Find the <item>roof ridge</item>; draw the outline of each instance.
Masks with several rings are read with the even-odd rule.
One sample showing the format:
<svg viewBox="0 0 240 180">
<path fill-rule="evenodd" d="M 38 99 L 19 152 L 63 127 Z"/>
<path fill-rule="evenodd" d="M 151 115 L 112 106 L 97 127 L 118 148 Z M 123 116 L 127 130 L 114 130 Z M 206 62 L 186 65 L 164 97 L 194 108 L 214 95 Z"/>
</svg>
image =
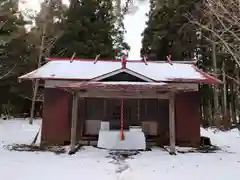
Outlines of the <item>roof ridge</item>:
<svg viewBox="0 0 240 180">
<path fill-rule="evenodd" d="M 80 58 L 72 58 L 74 59 L 68 58 L 64 58 L 53 57 L 49 58 L 45 58 L 46 60 L 51 61 L 69 61 L 73 60 L 78 61 L 87 61 L 94 62 L 95 60 L 96 59 Z M 196 64 L 197 61 L 193 60 L 194 61 L 180 61 L 172 60 L 172 63 L 177 64 Z M 121 62 L 121 59 L 98 59 L 98 61 L 111 62 Z M 147 60 L 147 63 L 168 63 L 168 64 L 170 63 L 166 60 L 156 60 L 158 61 L 151 60 Z M 145 63 L 144 60 L 127 60 L 127 62 L 134 63 L 140 62 Z"/>
</svg>

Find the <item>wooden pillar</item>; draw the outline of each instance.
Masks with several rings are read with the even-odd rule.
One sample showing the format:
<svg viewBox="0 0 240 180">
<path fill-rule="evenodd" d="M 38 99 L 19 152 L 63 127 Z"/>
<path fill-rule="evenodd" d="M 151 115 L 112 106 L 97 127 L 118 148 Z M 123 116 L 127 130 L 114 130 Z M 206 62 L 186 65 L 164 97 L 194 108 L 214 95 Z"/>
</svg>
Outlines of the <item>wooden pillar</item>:
<svg viewBox="0 0 240 180">
<path fill-rule="evenodd" d="M 107 121 L 107 99 L 105 97 L 103 101 L 104 101 L 104 108 L 103 106 L 104 110 L 104 114 L 103 112 L 104 116 L 103 114 L 104 118 L 103 116 L 103 121 Z"/>
<path fill-rule="evenodd" d="M 138 124 L 142 124 L 140 122 L 140 99 L 137 99 L 137 118 Z"/>
<path fill-rule="evenodd" d="M 171 92 L 169 96 L 169 131 L 170 147 L 170 153 L 171 155 L 175 155 L 176 154 L 176 150 L 175 146 L 176 142 L 175 137 L 175 93 L 173 92 Z"/>
<path fill-rule="evenodd" d="M 124 131 L 123 133 L 124 129 L 123 126 L 124 128 L 124 101 L 122 98 L 120 101 L 121 105 L 120 110 L 120 140 L 124 140 Z"/>
<path fill-rule="evenodd" d="M 77 125 L 78 111 L 78 97 L 76 92 L 73 93 L 72 109 L 71 124 L 71 138 L 70 151 L 73 152 L 75 150 L 76 142 Z"/>
</svg>

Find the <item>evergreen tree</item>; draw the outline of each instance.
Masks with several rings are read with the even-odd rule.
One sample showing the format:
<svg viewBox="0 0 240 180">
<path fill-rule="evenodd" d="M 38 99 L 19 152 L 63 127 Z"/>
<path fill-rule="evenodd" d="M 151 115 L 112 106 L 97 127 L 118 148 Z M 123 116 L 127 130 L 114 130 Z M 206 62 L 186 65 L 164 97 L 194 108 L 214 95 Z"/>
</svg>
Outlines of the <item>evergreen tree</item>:
<svg viewBox="0 0 240 180">
<path fill-rule="evenodd" d="M 24 26 L 26 23 L 23 19 L 21 15 L 17 10 L 17 5 L 15 1 L 3 0 L 0 4 L 0 55 L 1 67 L 2 71 L 0 76 L 6 76 L 6 74 L 10 75 L 10 72 L 9 74 L 7 73 L 14 65 L 22 63 L 23 61 L 21 54 L 23 50 L 24 46 L 22 46 L 21 41 L 23 37 L 25 34 L 25 30 Z M 16 62 L 15 57 L 17 57 L 18 54 L 19 58 Z"/>
<path fill-rule="evenodd" d="M 111 1 L 107 0 L 84 0 L 80 1 L 76 0 L 71 0 L 69 9 L 66 14 L 67 19 L 64 23 L 64 33 L 62 37 L 57 41 L 54 48 L 50 54 L 57 54 L 64 57 L 71 57 L 75 51 L 76 55 L 77 56 L 85 58 L 95 58 L 99 53 L 102 58 L 115 58 L 119 56 L 123 53 L 125 49 L 130 49 L 127 45 L 123 40 L 123 30 L 122 26 L 117 26 L 117 19 L 114 14 L 114 9 Z"/>
<path fill-rule="evenodd" d="M 26 23 L 23 19 L 22 15 L 18 11 L 18 6 L 17 1 L 2 0 L 0 4 L 0 72 L 0 89 L 1 93 L 0 102 L 1 106 L 4 104 L 17 104 L 18 100 L 17 101 L 18 96 L 13 89 L 18 85 L 17 81 L 17 77 L 25 71 L 28 64 L 28 57 L 29 51 L 27 42 L 25 41 L 26 33 L 25 27 Z"/>
<path fill-rule="evenodd" d="M 196 47 L 197 41 L 196 29 L 189 21 L 187 17 L 188 13 L 194 14 L 198 5 L 199 7 L 200 1 L 194 0 L 186 0 L 170 1 L 166 2 L 162 0 L 151 0 L 150 12 L 148 13 L 149 19 L 147 23 L 147 28 L 144 30 L 143 35 L 141 54 L 142 56 L 146 56 L 152 60 L 165 60 L 167 55 L 171 54 L 174 60 L 187 60 L 193 58 Z"/>
<path fill-rule="evenodd" d="M 195 59 L 198 60 L 198 66 L 208 72 L 213 72 L 213 65 L 212 61 L 213 57 L 212 48 L 212 43 L 206 38 L 209 34 L 191 22 L 190 18 L 199 21 L 205 21 L 205 19 L 200 8 L 204 5 L 202 1 L 194 0 L 175 0 L 171 1 L 157 0 L 151 0 L 149 16 L 149 21 L 147 22 L 147 26 L 143 33 L 142 47 L 141 52 L 141 56 L 147 56 L 149 60 L 166 60 L 166 56 L 170 54 L 172 55 L 172 60 L 191 60 Z M 203 118 L 205 124 L 213 124 L 213 114 L 216 113 L 213 109 L 213 87 L 204 85 L 200 86 L 202 114 Z"/>
</svg>

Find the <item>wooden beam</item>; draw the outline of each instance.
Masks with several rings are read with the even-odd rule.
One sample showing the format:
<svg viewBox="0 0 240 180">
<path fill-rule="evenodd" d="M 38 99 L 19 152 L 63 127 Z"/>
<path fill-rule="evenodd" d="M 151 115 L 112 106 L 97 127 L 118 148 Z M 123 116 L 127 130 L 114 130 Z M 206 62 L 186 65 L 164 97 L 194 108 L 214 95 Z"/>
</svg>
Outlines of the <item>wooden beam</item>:
<svg viewBox="0 0 240 180">
<path fill-rule="evenodd" d="M 182 90 L 191 91 L 198 91 L 198 84 L 192 83 L 169 83 L 168 86 L 169 92 L 170 90 L 179 91 L 184 91 Z M 46 80 L 45 83 L 45 87 L 48 88 L 57 88 L 57 86 L 71 83 L 76 83 L 76 81 L 61 80 Z M 153 88 L 152 92 L 156 91 L 160 91 L 158 90 L 154 90 Z M 163 90 L 163 91 L 167 91 L 165 90 L 167 89 Z M 91 81 L 93 81 L 92 79 Z M 161 89 L 160 90 L 161 92 Z"/>
<path fill-rule="evenodd" d="M 105 91 L 98 90 L 92 91 L 91 90 L 86 92 L 81 92 L 79 93 L 79 97 L 89 98 L 87 97 L 101 98 L 112 99 L 110 98 L 119 99 L 154 99 L 158 98 L 161 99 L 168 99 L 168 93 L 169 92 L 160 94 L 155 92 L 141 92 L 143 93 L 133 92 L 127 93 L 107 91 L 103 92 Z"/>
<path fill-rule="evenodd" d="M 76 140 L 77 126 L 78 110 L 78 97 L 76 93 L 74 91 L 73 95 L 72 108 L 71 124 L 71 137 L 70 152 L 74 152 L 75 150 L 76 144 Z"/>
<path fill-rule="evenodd" d="M 175 146 L 176 142 L 175 137 L 175 93 L 173 92 L 172 91 L 169 95 L 169 131 L 170 147 L 170 154 L 172 155 L 176 155 L 176 150 Z"/>
</svg>

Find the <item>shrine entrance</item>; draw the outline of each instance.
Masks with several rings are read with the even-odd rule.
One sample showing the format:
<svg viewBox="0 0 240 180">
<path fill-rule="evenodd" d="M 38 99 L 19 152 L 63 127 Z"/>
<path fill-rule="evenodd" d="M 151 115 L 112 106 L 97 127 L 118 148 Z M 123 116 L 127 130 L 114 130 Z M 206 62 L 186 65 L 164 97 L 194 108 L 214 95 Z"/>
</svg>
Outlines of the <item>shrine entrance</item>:
<svg viewBox="0 0 240 180">
<path fill-rule="evenodd" d="M 78 99 L 92 100 L 92 104 L 98 104 L 100 108 L 95 108 L 91 105 L 87 110 L 93 110 L 92 114 L 96 115 L 97 110 L 103 117 L 96 120 L 101 124 L 98 135 L 98 147 L 107 149 L 130 150 L 146 149 L 146 137 L 145 135 L 143 121 L 152 121 L 161 119 L 162 123 L 164 119 L 158 115 L 160 111 L 159 105 L 159 100 L 168 100 L 167 103 L 169 106 L 167 114 L 168 114 L 169 120 L 167 120 L 169 126 L 170 142 L 171 152 L 175 152 L 175 133 L 174 100 L 176 88 L 170 87 L 165 83 L 139 82 L 89 82 L 87 83 L 75 83 L 68 85 L 62 86 L 62 88 L 67 88 L 71 89 L 73 96 L 72 118 L 71 139 L 71 149 L 73 149 L 77 142 L 76 138 L 78 122 Z M 93 103 L 93 100 L 100 100 L 102 103 Z M 155 128 L 158 133 L 158 122 Z M 147 107 L 148 101 L 151 101 Z M 93 121 L 96 121 L 95 117 Z M 88 119 L 87 121 L 92 119 Z"/>
<path fill-rule="evenodd" d="M 107 116 L 105 120 L 108 121 L 110 121 L 110 129 L 112 130 L 116 129 L 115 130 L 120 129 L 121 110 L 121 100 L 117 99 L 108 99 L 105 101 L 109 102 L 107 104 Z M 123 118 L 125 123 L 124 123 L 123 127 L 124 129 L 128 129 L 130 125 L 134 125 L 137 126 L 141 125 L 141 123 L 139 119 L 137 118 L 137 114 L 136 100 L 126 99 L 124 99 L 123 102 L 124 109 L 123 110 Z"/>
</svg>

